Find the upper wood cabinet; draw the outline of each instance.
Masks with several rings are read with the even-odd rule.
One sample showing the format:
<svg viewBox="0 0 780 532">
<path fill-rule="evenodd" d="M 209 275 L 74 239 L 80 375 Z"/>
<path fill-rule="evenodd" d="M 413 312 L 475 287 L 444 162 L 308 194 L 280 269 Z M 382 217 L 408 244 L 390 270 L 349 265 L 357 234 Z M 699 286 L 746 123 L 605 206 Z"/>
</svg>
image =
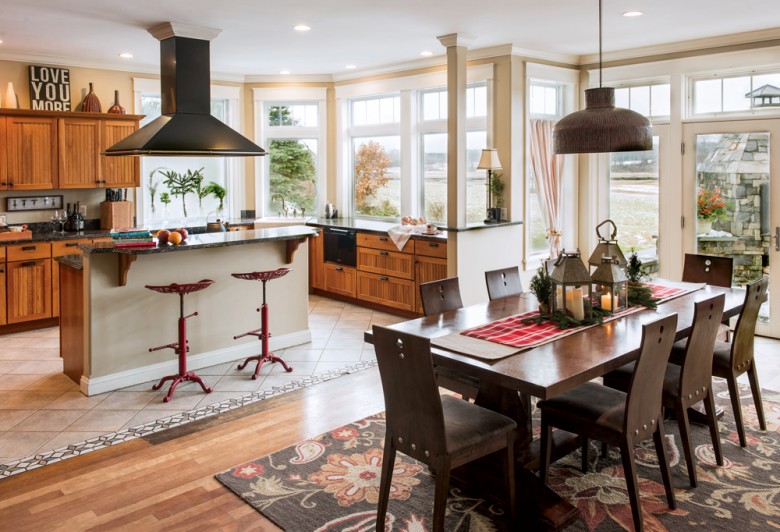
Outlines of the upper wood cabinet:
<svg viewBox="0 0 780 532">
<path fill-rule="evenodd" d="M 140 115 L 113 115 L 98 113 L 80 113 L 0 109 L 0 189 L 14 190 L 119 187 L 131 187 L 140 186 L 140 168 L 139 157 L 107 157 L 99 155 L 102 151 L 138 129 Z"/>
<path fill-rule="evenodd" d="M 7 116 L 3 118 L 5 129 L 5 141 L 0 149 L 3 153 L 3 158 L 5 162 L 5 178 L 8 190 L 22 190 L 51 189 L 57 187 L 58 166 L 57 161 L 57 125 L 56 118 L 51 117 L 25 116 Z"/>
</svg>

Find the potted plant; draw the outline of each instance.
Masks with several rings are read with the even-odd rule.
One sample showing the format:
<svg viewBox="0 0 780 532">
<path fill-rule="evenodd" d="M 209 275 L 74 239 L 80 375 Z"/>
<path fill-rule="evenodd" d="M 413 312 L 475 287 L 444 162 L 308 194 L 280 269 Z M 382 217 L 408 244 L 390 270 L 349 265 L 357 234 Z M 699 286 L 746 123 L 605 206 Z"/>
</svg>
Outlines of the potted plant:
<svg viewBox="0 0 780 532">
<path fill-rule="evenodd" d="M 697 230 L 698 234 L 708 234 L 712 228 L 713 221 L 726 219 L 727 211 L 727 204 L 723 195 L 719 187 L 716 186 L 711 190 L 701 186 L 698 190 L 697 197 Z"/>
<path fill-rule="evenodd" d="M 224 210 L 224 200 L 227 194 L 226 188 L 215 182 L 211 180 L 207 186 L 202 189 L 202 192 L 204 196 L 209 194 L 213 196 L 217 199 L 219 203 L 217 208 L 218 214 Z"/>
<path fill-rule="evenodd" d="M 501 215 L 503 204 L 504 183 L 502 178 L 504 174 L 494 174 L 490 182 L 490 193 L 492 197 L 494 207 L 491 208 L 490 218 L 497 222 L 501 221 Z"/>
<path fill-rule="evenodd" d="M 552 296 L 552 281 L 547 270 L 546 264 L 544 263 L 539 266 L 536 273 L 532 278 L 529 285 L 529 289 L 537 299 L 539 306 L 540 315 L 545 316 L 550 315 L 550 303 Z"/>
</svg>

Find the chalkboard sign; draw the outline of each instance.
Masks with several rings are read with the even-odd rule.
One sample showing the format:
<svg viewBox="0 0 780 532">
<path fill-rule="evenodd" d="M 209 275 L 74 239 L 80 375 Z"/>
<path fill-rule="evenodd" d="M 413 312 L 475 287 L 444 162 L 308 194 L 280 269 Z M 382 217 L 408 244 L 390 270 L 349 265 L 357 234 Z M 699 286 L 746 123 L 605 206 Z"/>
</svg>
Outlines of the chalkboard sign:
<svg viewBox="0 0 780 532">
<path fill-rule="evenodd" d="M 60 68 L 30 65 L 29 69 L 30 75 L 30 87 L 31 109 L 36 110 L 71 111 L 70 83 L 69 70 Z"/>
</svg>

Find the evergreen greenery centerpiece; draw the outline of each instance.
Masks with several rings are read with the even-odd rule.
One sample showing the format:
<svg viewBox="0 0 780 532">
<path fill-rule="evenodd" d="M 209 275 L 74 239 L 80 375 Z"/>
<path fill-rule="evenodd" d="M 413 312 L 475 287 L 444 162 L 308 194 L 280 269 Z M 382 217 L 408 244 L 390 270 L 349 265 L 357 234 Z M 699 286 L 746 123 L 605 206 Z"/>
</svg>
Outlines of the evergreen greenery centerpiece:
<svg viewBox="0 0 780 532">
<path fill-rule="evenodd" d="M 539 304 L 539 309 L 540 315 L 550 315 L 550 302 L 552 295 L 552 283 L 545 263 L 542 263 L 537 270 L 537 272 L 532 278 L 530 282 L 529 289 L 535 296 Z"/>
</svg>

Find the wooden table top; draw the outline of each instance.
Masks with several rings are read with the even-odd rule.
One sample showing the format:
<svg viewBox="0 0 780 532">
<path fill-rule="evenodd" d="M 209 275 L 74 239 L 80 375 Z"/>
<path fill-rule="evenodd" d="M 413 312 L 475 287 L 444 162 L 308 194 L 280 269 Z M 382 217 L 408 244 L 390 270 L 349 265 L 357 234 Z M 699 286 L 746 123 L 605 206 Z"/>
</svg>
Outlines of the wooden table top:
<svg viewBox="0 0 780 532">
<path fill-rule="evenodd" d="M 726 294 L 724 318 L 735 316 L 740 312 L 744 299 L 745 290 L 708 286 L 660 304 L 657 309 L 648 309 L 578 332 L 499 360 L 483 360 L 434 347 L 432 351 L 435 365 L 450 368 L 500 386 L 542 398 L 553 397 L 573 387 L 598 377 L 635 359 L 639 352 L 642 325 L 671 313 L 678 313 L 677 340 L 689 335 L 693 317 L 694 302 L 720 294 Z M 393 329 L 430 338 L 434 338 L 476 327 L 507 317 L 534 310 L 538 307 L 536 299 L 530 294 L 520 295 L 471 306 L 434 316 L 420 318 L 393 325 Z M 662 281 L 667 284 L 692 287 L 697 285 Z M 365 336 L 370 342 L 370 333 Z"/>
</svg>

